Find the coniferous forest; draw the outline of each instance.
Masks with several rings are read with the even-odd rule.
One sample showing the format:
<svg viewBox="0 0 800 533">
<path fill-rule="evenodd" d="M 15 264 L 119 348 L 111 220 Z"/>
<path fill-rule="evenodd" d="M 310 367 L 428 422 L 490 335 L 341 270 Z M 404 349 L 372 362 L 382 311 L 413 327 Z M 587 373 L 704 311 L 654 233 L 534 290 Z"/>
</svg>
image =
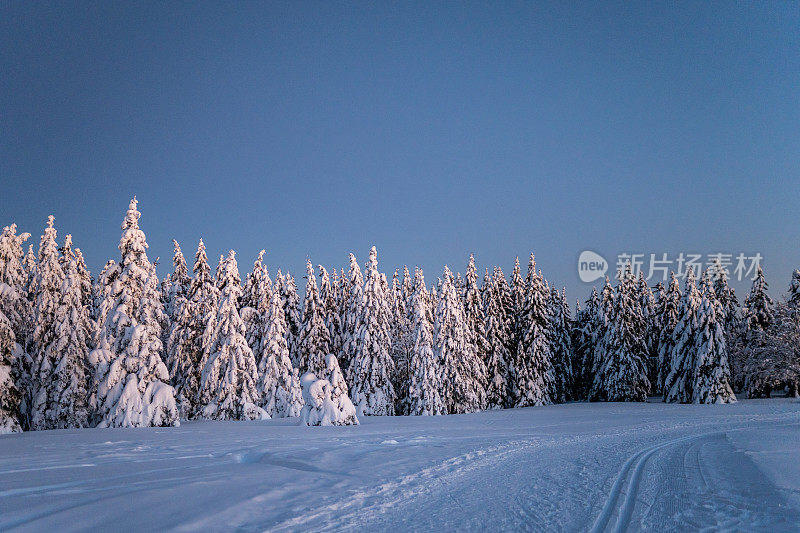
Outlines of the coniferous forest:
<svg viewBox="0 0 800 533">
<path fill-rule="evenodd" d="M 149 257 L 135 197 L 124 216 L 118 255 L 93 277 L 69 234 L 59 238 L 53 216 L 48 218 L 37 249 L 12 223 L 0 235 L 0 432 L 91 427 L 177 426 L 182 419 L 247 420 L 298 416 L 307 424 L 354 424 L 363 415 L 442 415 L 578 401 L 641 402 L 654 395 L 672 403 L 729 403 L 737 396 L 766 397 L 778 389 L 797 396 L 800 383 L 800 271 L 794 270 L 786 298 L 774 302 L 760 267 L 750 292 L 740 303 L 719 263 L 702 272 L 689 272 L 682 285 L 673 273 L 668 284 L 651 287 L 628 267 L 572 309 L 563 290 L 550 286 L 531 254 L 524 271 L 518 259 L 509 278 L 497 267 L 480 271 L 470 255 L 464 276 L 447 268 L 426 280 L 421 269 L 381 273 L 375 246 L 363 264 L 351 253 L 346 270 L 307 263 L 303 298 L 292 273 L 269 272 L 262 250 L 245 276 L 233 250 L 212 269 L 202 238 L 189 261 L 175 241 L 172 272 L 160 281 Z"/>
</svg>

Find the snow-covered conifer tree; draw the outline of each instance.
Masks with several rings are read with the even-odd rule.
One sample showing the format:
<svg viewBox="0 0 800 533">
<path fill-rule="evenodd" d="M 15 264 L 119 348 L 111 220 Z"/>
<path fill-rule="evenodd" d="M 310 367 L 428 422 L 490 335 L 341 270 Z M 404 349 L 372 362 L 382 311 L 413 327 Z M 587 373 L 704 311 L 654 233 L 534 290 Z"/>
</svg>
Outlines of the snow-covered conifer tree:
<svg viewBox="0 0 800 533">
<path fill-rule="evenodd" d="M 647 355 L 645 342 L 641 335 L 643 331 L 641 309 L 637 300 L 636 281 L 629 264 L 621 275 L 615 296 L 611 322 L 599 344 L 603 358 L 599 377 L 604 398 L 608 401 L 645 401 L 650 387 L 647 377 L 646 359 Z"/>
<path fill-rule="evenodd" d="M 410 364 L 409 405 L 409 415 L 439 415 L 447 413 L 447 408 L 442 397 L 442 370 L 433 348 L 433 318 L 429 302 L 429 298 L 422 269 L 415 269 L 414 286 L 411 301 L 411 317 L 413 332 L 413 346 Z"/>
<path fill-rule="evenodd" d="M 33 362 L 31 377 L 30 429 L 35 430 L 54 429 L 58 427 L 56 418 L 59 382 L 52 374 L 60 358 L 58 334 L 65 333 L 57 328 L 58 313 L 67 311 L 60 307 L 65 276 L 62 267 L 56 240 L 56 231 L 54 227 L 54 217 L 50 215 L 40 242 L 38 261 L 31 287 L 31 295 L 33 302 L 33 315 L 34 327 L 31 340 L 31 354 Z"/>
<path fill-rule="evenodd" d="M 267 269 L 263 262 L 265 250 L 261 250 L 254 263 L 252 272 L 248 273 L 240 304 L 240 314 L 245 324 L 246 338 L 248 344 L 255 353 L 259 351 L 262 340 L 261 336 L 263 329 L 262 321 L 267 308 L 270 304 L 272 285 Z"/>
<path fill-rule="evenodd" d="M 300 391 L 292 388 L 299 387 L 299 383 L 293 383 L 293 371 L 285 334 L 286 327 L 285 316 L 280 296 L 277 291 L 273 291 L 271 300 L 264 316 L 261 349 L 258 355 L 259 390 L 263 409 L 273 418 L 294 416 L 298 415 L 297 409 L 293 409 L 293 395 L 301 395 Z"/>
<path fill-rule="evenodd" d="M 281 287 L 283 292 L 282 296 L 287 326 L 287 342 L 294 367 L 301 369 L 305 366 L 301 360 L 299 342 L 299 336 L 303 325 L 300 302 L 294 277 L 288 271 L 285 276 Z"/>
<path fill-rule="evenodd" d="M 610 332 L 613 325 L 616 295 L 608 277 L 606 275 L 604 286 L 600 296 L 597 313 L 594 348 L 593 352 L 591 356 L 589 399 L 591 401 L 605 401 L 606 397 L 604 386 L 602 370 L 606 359 L 604 350 L 603 341 Z"/>
<path fill-rule="evenodd" d="M 238 312 L 238 302 L 242 292 L 241 282 L 235 257 L 235 252 L 231 250 L 221 266 L 218 285 L 221 292 L 215 323 L 211 354 L 202 370 L 200 386 L 200 400 L 202 417 L 223 420 L 249 420 L 267 418 L 267 413 L 258 406 L 260 402 L 257 386 L 258 381 L 257 366 L 253 353 L 245 339 L 245 326 Z"/>
<path fill-rule="evenodd" d="M 123 231 L 119 246 L 121 262 L 109 267 L 112 271 L 105 272 L 99 315 L 104 320 L 98 323 L 99 333 L 96 349 L 90 353 L 90 362 L 93 368 L 97 387 L 95 397 L 98 422 L 100 427 L 178 426 L 179 422 L 173 387 L 167 384 L 169 376 L 162 357 L 161 325 L 164 319 L 156 273 L 146 254 L 147 245 L 145 235 L 139 228 L 138 222 L 141 215 L 137 208 L 137 199 L 133 197 L 122 225 Z"/>
<path fill-rule="evenodd" d="M 78 260 L 71 247 L 72 242 L 71 235 L 67 235 L 62 250 L 64 277 L 60 291 L 61 295 L 55 315 L 54 329 L 55 333 L 55 359 L 50 380 L 45 386 L 49 406 L 45 414 L 47 428 L 78 428 L 87 427 L 89 423 L 88 401 L 89 395 L 89 381 L 88 356 L 93 325 L 88 305 L 89 299 L 85 293 L 90 287 L 79 271 Z"/>
<path fill-rule="evenodd" d="M 639 303 L 642 320 L 642 331 L 641 335 L 644 342 L 648 380 L 651 386 L 649 393 L 655 391 L 659 371 L 658 358 L 658 340 L 659 330 L 657 317 L 655 307 L 656 304 L 653 292 L 648 285 L 643 273 L 640 271 L 636 288 L 637 298 Z"/>
<path fill-rule="evenodd" d="M 716 297 L 710 275 L 704 275 L 700 291 L 701 300 L 697 315 L 697 324 L 694 353 L 694 382 L 692 388 L 692 402 L 696 404 L 729 403 L 736 401 L 730 382 L 731 382 L 724 331 L 724 312 L 721 304 Z"/>
<path fill-rule="evenodd" d="M 341 371 L 336 356 L 329 353 L 326 357 L 326 367 L 323 372 L 330 386 L 330 397 L 337 414 L 334 425 L 359 425 L 355 407 L 349 397 L 347 384 Z"/>
<path fill-rule="evenodd" d="M 800 318 L 790 302 L 781 302 L 775 306 L 770 327 L 760 335 L 759 342 L 751 344 L 745 348 L 743 371 L 744 389 L 750 398 L 770 397 L 772 391 L 787 388 L 788 396 L 800 397 Z"/>
<path fill-rule="evenodd" d="M 551 394 L 554 389 L 554 373 L 552 359 L 552 348 L 550 342 L 548 308 L 549 292 L 541 275 L 536 270 L 535 259 L 531 253 L 525 287 L 525 299 L 522 310 L 522 315 L 518 317 L 518 325 L 524 328 L 521 339 L 518 343 L 515 358 L 515 372 L 516 406 L 520 407 L 550 404 L 553 400 Z"/>
<path fill-rule="evenodd" d="M 659 332 L 658 343 L 659 371 L 656 383 L 653 387 L 654 391 L 664 395 L 664 384 L 672 363 L 672 353 L 675 343 L 674 332 L 680 317 L 680 311 L 682 298 L 679 283 L 672 271 L 668 289 L 658 298 L 656 313 L 658 318 Z"/>
<path fill-rule="evenodd" d="M 511 364 L 511 354 L 509 350 L 511 333 L 511 324 L 507 306 L 510 301 L 510 295 L 506 284 L 504 289 L 499 281 L 500 276 L 505 281 L 501 270 L 497 267 L 492 278 L 486 273 L 483 284 L 484 314 L 486 338 L 489 349 L 485 362 L 487 373 L 486 400 L 487 409 L 499 409 L 507 406 L 509 399 L 509 372 Z"/>
<path fill-rule="evenodd" d="M 321 265 L 317 265 L 320 273 L 320 290 L 319 290 L 323 319 L 329 333 L 330 345 L 330 353 L 339 354 L 341 350 L 342 327 L 341 322 L 341 314 L 338 307 L 339 297 L 337 293 L 339 288 L 338 275 L 336 269 L 333 269 L 333 280 L 331 280 L 328 270 Z"/>
<path fill-rule="evenodd" d="M 674 329 L 669 369 L 664 381 L 664 401 L 670 403 L 692 403 L 696 358 L 696 341 L 698 329 L 698 316 L 701 305 L 701 296 L 697 288 L 694 274 L 690 267 L 686 280 L 684 292 L 681 301 L 676 325 Z"/>
<path fill-rule="evenodd" d="M 434 334 L 434 347 L 439 363 L 442 367 L 442 395 L 449 413 L 454 414 L 476 412 L 485 408 L 485 395 L 486 373 L 485 367 L 478 355 L 465 317 L 462 300 L 458 295 L 453 276 L 449 268 L 445 266 L 442 285 L 435 317 Z"/>
<path fill-rule="evenodd" d="M 759 265 L 757 272 L 756 278 L 753 282 L 751 290 L 744 303 L 744 307 L 743 311 L 748 330 L 751 332 L 764 332 L 769 326 L 772 319 L 774 302 L 767 293 L 768 286 L 761 268 Z"/>
<path fill-rule="evenodd" d="M 343 340 L 340 358 L 340 363 L 344 366 L 348 381 L 353 385 L 353 377 L 350 373 L 352 362 L 359 348 L 358 344 L 360 340 L 358 336 L 360 325 L 359 321 L 362 313 L 364 280 L 359 266 L 352 252 L 349 256 L 349 271 L 346 280 L 344 305 L 342 309 Z"/>
<path fill-rule="evenodd" d="M 487 361 L 490 348 L 487 340 L 485 319 L 483 302 L 477 281 L 477 274 L 474 255 L 470 254 L 466 275 L 464 290 L 464 302 L 465 317 L 471 337 L 476 349 L 478 357 L 485 363 Z"/>
<path fill-rule="evenodd" d="M 161 292 L 164 303 L 165 312 L 171 322 L 174 322 L 180 311 L 181 306 L 185 303 L 189 290 L 191 279 L 188 274 L 188 270 L 187 265 L 179 244 L 174 238 L 173 241 L 173 263 L 174 269 L 172 273 L 164 278 L 161 287 Z"/>
<path fill-rule="evenodd" d="M 391 377 L 394 371 L 394 365 L 390 354 L 391 340 L 389 329 L 390 313 L 389 305 L 382 280 L 378 268 L 376 247 L 372 246 L 369 256 L 369 260 L 366 265 L 366 273 L 360 317 L 356 321 L 358 328 L 356 332 L 355 350 L 351 364 L 350 374 L 352 382 L 351 397 L 359 415 L 393 415 L 396 397 L 391 381 Z"/>
<path fill-rule="evenodd" d="M 20 407 L 21 395 L 16 385 L 14 368 L 17 354 L 21 352 L 21 347 L 17 344 L 11 322 L 0 307 L 0 434 L 22 431 L 20 422 L 21 418 Z M 15 289 L 4 282 L 0 282 L 0 297 L 5 305 L 11 304 L 18 296 Z"/>
<path fill-rule="evenodd" d="M 413 332 L 411 328 L 411 318 L 406 305 L 406 301 L 397 269 L 393 276 L 392 284 L 389 295 L 390 315 L 390 335 L 392 340 L 391 355 L 394 362 L 393 385 L 396 395 L 396 403 L 395 410 L 397 415 L 406 415 L 409 411 L 410 366 L 413 347 Z"/>
<path fill-rule="evenodd" d="M 584 308 L 576 307 L 576 314 L 571 337 L 573 349 L 573 365 L 574 378 L 573 396 L 578 399 L 588 399 L 594 377 L 593 372 L 595 348 L 598 340 L 599 324 L 600 300 L 596 288 L 593 288 L 590 297 L 586 300 Z"/>
<path fill-rule="evenodd" d="M 551 397 L 554 402 L 562 403 L 572 398 L 573 379 L 572 356 L 572 350 L 570 332 L 570 310 L 566 300 L 565 288 L 562 293 L 552 288 L 548 302 L 548 317 L 549 321 L 548 330 L 550 337 L 551 354 L 554 378 L 553 389 Z"/>
<path fill-rule="evenodd" d="M 317 286 L 315 273 L 311 261 L 307 259 L 307 281 L 302 319 L 302 326 L 298 339 L 298 353 L 295 364 L 302 370 L 308 370 L 319 376 L 324 375 L 326 364 L 325 358 L 330 351 L 330 333 L 325 323 L 324 308 Z"/>
<path fill-rule="evenodd" d="M 787 299 L 789 305 L 792 310 L 796 312 L 800 310 L 800 270 L 795 269 L 792 274 L 792 278 L 790 284 L 789 291 L 789 295 Z"/>
</svg>

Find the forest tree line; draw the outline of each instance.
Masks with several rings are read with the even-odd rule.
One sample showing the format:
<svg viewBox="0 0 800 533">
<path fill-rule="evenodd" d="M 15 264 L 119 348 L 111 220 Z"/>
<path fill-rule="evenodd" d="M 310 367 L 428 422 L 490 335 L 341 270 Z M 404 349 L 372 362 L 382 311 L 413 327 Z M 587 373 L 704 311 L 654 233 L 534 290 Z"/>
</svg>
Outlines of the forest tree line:
<svg viewBox="0 0 800 533">
<path fill-rule="evenodd" d="M 395 271 L 390 280 L 379 271 L 376 247 L 372 247 L 363 270 L 352 253 L 347 271 L 307 264 L 302 301 L 293 275 L 278 271 L 271 277 L 260 251 L 249 274 L 242 279 L 234 252 L 221 256 L 213 272 L 201 238 L 190 266 L 175 240 L 172 272 L 160 281 L 149 257 L 135 197 L 123 219 L 118 260 L 109 261 L 94 279 L 69 234 L 59 247 L 53 216 L 49 217 L 38 247 L 23 248 L 29 235 L 7 225 L 0 236 L 0 432 L 80 427 L 176 426 L 183 419 L 241 420 L 299 416 L 304 403 L 301 383 L 306 372 L 329 381 L 336 399 L 350 399 L 359 415 L 443 415 L 576 401 L 644 401 L 653 394 L 675 403 L 724 403 L 736 401 L 735 392 L 758 398 L 780 389 L 797 396 L 800 378 L 800 271 L 794 270 L 787 299 L 774 303 L 760 267 L 742 306 L 727 281 L 727 272 L 718 262 L 701 273 L 689 271 L 682 287 L 673 273 L 669 282 L 650 287 L 642 275 L 634 276 L 628 265 L 572 312 L 564 291 L 549 286 L 531 254 L 524 277 L 518 259 L 508 280 L 500 267 L 485 269 L 481 281 L 472 255 L 463 277 L 447 268 L 429 287 L 421 269 Z"/>
</svg>

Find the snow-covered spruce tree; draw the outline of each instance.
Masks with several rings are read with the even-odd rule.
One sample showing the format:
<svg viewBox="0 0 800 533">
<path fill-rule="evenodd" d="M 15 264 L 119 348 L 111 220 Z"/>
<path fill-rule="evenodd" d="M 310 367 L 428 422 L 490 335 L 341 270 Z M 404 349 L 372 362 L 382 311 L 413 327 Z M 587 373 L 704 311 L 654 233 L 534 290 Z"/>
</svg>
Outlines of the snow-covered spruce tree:
<svg viewBox="0 0 800 533">
<path fill-rule="evenodd" d="M 33 362 L 26 349 L 33 326 L 32 305 L 28 298 L 29 287 L 35 268 L 35 256 L 30 245 L 28 256 L 24 256 L 22 245 L 31 235 L 27 233 L 16 234 L 17 226 L 13 224 L 4 228 L 0 236 L 0 290 L 0 311 L 5 317 L 14 336 L 14 346 L 18 348 L 12 361 L 11 376 L 20 399 L 13 411 L 19 411 L 20 415 L 19 421 L 22 427 L 29 427 L 30 393 L 32 389 L 31 370 Z M 13 393 L 10 397 L 17 398 Z"/>
<path fill-rule="evenodd" d="M 788 293 L 787 302 L 791 310 L 795 312 L 800 312 L 800 270 L 796 269 L 793 271 Z"/>
<path fill-rule="evenodd" d="M 250 420 L 268 418 L 267 412 L 257 406 L 260 402 L 257 386 L 258 381 L 257 366 L 253 353 L 246 341 L 244 324 L 238 312 L 238 302 L 242 292 L 241 281 L 235 256 L 235 252 L 231 250 L 221 266 L 218 285 L 220 292 L 220 296 L 211 348 L 211 354 L 202 370 L 200 385 L 200 412 L 203 418 L 223 420 Z"/>
<path fill-rule="evenodd" d="M 168 342 L 168 357 L 170 373 L 181 418 L 188 419 L 195 417 L 199 400 L 201 371 L 211 354 L 213 335 L 217 308 L 219 300 L 219 293 L 208 262 L 204 241 L 200 238 L 193 267 L 194 275 L 190 284 L 186 302 L 173 324 Z"/>
<path fill-rule="evenodd" d="M 404 265 L 403 272 L 403 277 L 401 289 L 404 305 L 410 317 L 412 303 L 411 302 L 412 297 L 415 290 L 415 279 L 410 274 L 408 267 Z"/>
<path fill-rule="evenodd" d="M 294 367 L 302 369 L 304 365 L 301 359 L 299 344 L 299 336 L 303 325 L 300 302 L 294 277 L 287 271 L 282 285 L 284 308 L 287 326 L 287 342 Z"/>
<path fill-rule="evenodd" d="M 390 333 L 392 341 L 391 354 L 394 364 L 394 371 L 392 379 L 393 385 L 396 395 L 395 411 L 397 415 L 408 415 L 409 409 L 410 365 L 413 348 L 413 331 L 411 331 L 411 317 L 407 308 L 402 286 L 399 279 L 399 274 L 397 269 L 394 274 L 390 291 L 390 311 L 391 315 L 390 328 Z"/>
<path fill-rule="evenodd" d="M 653 292 L 648 285 L 643 273 L 640 272 L 638 278 L 636 289 L 642 320 L 642 331 L 641 335 L 645 346 L 647 374 L 651 389 L 648 393 L 652 394 L 655 390 L 658 377 L 659 368 L 658 363 L 658 341 L 659 329 L 655 307 L 656 304 Z"/>
<path fill-rule="evenodd" d="M 261 405 L 270 417 L 276 418 L 294 416 L 298 416 L 298 410 L 292 406 L 297 396 L 302 400 L 299 383 L 293 383 L 293 371 L 286 339 L 286 330 L 285 315 L 280 296 L 277 291 L 273 291 L 272 296 L 264 316 L 261 349 L 258 355 L 258 370 L 259 378 L 258 387 L 261 397 Z"/>
<path fill-rule="evenodd" d="M 664 401 L 670 403 L 692 403 L 696 357 L 696 341 L 699 325 L 699 314 L 702 301 L 700 293 L 697 288 L 694 274 L 690 267 L 688 272 L 683 295 L 681 299 L 677 322 L 673 332 L 672 348 L 669 360 L 669 371 L 665 377 L 664 388 Z"/>
<path fill-rule="evenodd" d="M 296 364 L 302 370 L 308 370 L 319 376 L 323 375 L 326 367 L 325 358 L 330 351 L 330 333 L 324 321 L 324 309 L 317 286 L 315 273 L 311 261 L 307 259 L 307 280 L 302 319 L 302 325 L 298 339 L 298 352 Z"/>
<path fill-rule="evenodd" d="M 67 235 L 62 250 L 64 277 L 60 291 L 61 296 L 55 315 L 55 341 L 54 352 L 56 356 L 50 380 L 45 386 L 49 406 L 45 414 L 48 428 L 80 428 L 89 426 L 88 400 L 89 396 L 89 381 L 88 356 L 92 330 L 94 325 L 91 319 L 86 292 L 90 287 L 80 273 L 77 258 L 71 247 L 72 242 L 71 235 Z"/>
<path fill-rule="evenodd" d="M 599 343 L 600 349 L 604 357 L 600 371 L 601 386 L 606 401 L 645 401 L 650 387 L 647 377 L 646 359 L 647 355 L 645 342 L 641 335 L 643 331 L 641 309 L 637 300 L 636 278 L 632 275 L 629 264 L 621 275 L 614 300 L 613 319 Z"/>
<path fill-rule="evenodd" d="M 572 350 L 570 334 L 570 326 L 571 320 L 569 307 L 567 303 L 565 289 L 562 293 L 552 288 L 548 302 L 548 332 L 550 339 L 551 352 L 554 380 L 551 397 L 554 402 L 563 403 L 572 398 L 573 379 L 572 358 Z"/>
<path fill-rule="evenodd" d="M 332 281 L 327 270 L 322 265 L 318 265 L 318 269 L 320 274 L 320 288 L 319 292 L 323 319 L 329 333 L 330 343 L 330 353 L 339 354 L 341 350 L 341 340 L 342 336 L 341 315 L 339 308 L 339 296 L 337 293 L 339 286 L 337 270 L 333 269 L 334 276 Z"/>
<path fill-rule="evenodd" d="M 550 341 L 548 307 L 549 291 L 541 274 L 537 273 L 534 257 L 531 253 L 525 286 L 526 291 L 522 314 L 518 318 L 518 325 L 526 328 L 518 344 L 515 359 L 515 369 L 516 407 L 546 405 L 553 402 L 552 393 L 554 389 L 554 372 L 552 360 L 552 349 Z"/>
<path fill-rule="evenodd" d="M 349 270 L 346 281 L 342 311 L 342 324 L 343 328 L 342 351 L 339 358 L 342 365 L 345 369 L 347 381 L 353 386 L 353 377 L 350 371 L 355 354 L 359 351 L 359 342 L 358 331 L 360 327 L 359 321 L 362 315 L 364 282 L 361 270 L 352 252 L 349 256 Z"/>
<path fill-rule="evenodd" d="M 449 268 L 445 266 L 442 285 L 435 316 L 434 335 L 434 350 L 442 370 L 442 395 L 449 414 L 455 414 L 476 412 L 485 408 L 485 395 L 486 373 L 485 367 L 478 355 L 465 317 L 462 300 L 458 295 L 453 276 Z"/>
<path fill-rule="evenodd" d="M 607 275 L 600 296 L 597 314 L 596 329 L 596 339 L 594 343 L 594 349 L 591 358 L 589 401 L 605 401 L 607 395 L 604 389 L 603 374 L 602 372 L 606 358 L 604 350 L 603 341 L 609 333 L 613 326 L 616 295 Z"/>
<path fill-rule="evenodd" d="M 573 370 L 574 374 L 573 397 L 577 399 L 588 399 L 593 379 L 592 371 L 595 346 L 597 338 L 599 320 L 598 316 L 600 301 L 596 288 L 593 288 L 590 296 L 585 303 L 585 307 L 581 308 L 579 304 L 576 305 L 575 319 L 572 326 L 571 339 L 573 350 Z"/>
<path fill-rule="evenodd" d="M 328 354 L 326 358 L 326 367 L 324 370 L 324 374 L 330 385 L 330 397 L 337 414 L 334 425 L 359 425 L 356 410 L 348 395 L 348 387 L 340 368 L 336 356 L 332 354 Z"/>
<path fill-rule="evenodd" d="M 760 342 L 753 343 L 746 349 L 743 370 L 744 389 L 749 398 L 770 397 L 772 391 L 787 388 L 789 396 L 799 397 L 800 393 L 800 318 L 790 302 L 775 305 L 771 324 L 768 330 L 762 333 Z"/>
<path fill-rule="evenodd" d="M 692 402 L 696 404 L 729 403 L 737 401 L 730 385 L 730 374 L 724 332 L 724 311 L 714 292 L 713 282 L 707 271 L 701 284 L 700 293 L 701 300 L 697 316 L 697 333 L 695 341 L 694 382 L 692 388 Z"/>
<path fill-rule="evenodd" d="M 254 263 L 252 272 L 248 274 L 240 303 L 240 314 L 245 324 L 246 338 L 248 344 L 255 353 L 259 351 L 262 340 L 261 336 L 263 329 L 262 321 L 271 298 L 272 286 L 268 271 L 262 261 L 266 250 L 261 250 Z"/>
<path fill-rule="evenodd" d="M 154 266 L 149 261 L 146 254 L 147 245 L 145 235 L 139 228 L 140 213 L 137 209 L 137 199 L 133 197 L 122 225 L 123 231 L 119 246 L 121 261 L 105 273 L 99 314 L 104 320 L 98 323 L 98 343 L 89 357 L 95 377 L 93 382 L 97 384 L 95 398 L 98 427 L 178 426 L 179 420 L 173 389 L 168 383 L 169 376 L 162 358 L 161 325 L 163 321 L 163 310 L 158 289 L 159 285 Z"/>
<path fill-rule="evenodd" d="M 372 246 L 369 256 L 369 260 L 366 265 L 366 274 L 360 316 L 357 320 L 358 328 L 355 333 L 355 349 L 351 363 L 350 375 L 352 381 L 351 396 L 359 415 L 394 415 L 394 409 L 396 396 L 391 381 L 391 377 L 394 371 L 394 363 L 390 355 L 391 341 L 389 326 L 391 316 L 387 297 L 378 267 L 376 247 Z"/>
<path fill-rule="evenodd" d="M 473 254 L 470 254 L 466 275 L 464 290 L 464 305 L 465 317 L 470 334 L 478 355 L 482 362 L 486 363 L 490 349 L 486 334 L 484 308 L 483 302 L 477 281 L 477 272 Z"/>
<path fill-rule="evenodd" d="M 759 265 L 757 272 L 756 278 L 753 282 L 751 290 L 744 303 L 744 307 L 743 311 L 748 331 L 753 333 L 765 331 L 772 322 L 774 302 L 767 293 L 768 286 L 761 268 Z"/>
<path fill-rule="evenodd" d="M 14 368 L 17 354 L 21 352 L 21 347 L 17 344 L 11 322 L 0 307 L 0 434 L 22 431 L 20 407 L 21 395 L 16 385 Z M 17 293 L 10 285 L 0 282 L 0 297 L 5 305 L 12 304 L 18 297 Z"/>
<path fill-rule="evenodd" d="M 510 293 L 503 294 L 498 278 L 502 275 L 502 271 L 496 268 L 493 277 L 489 277 L 488 272 L 485 277 L 483 287 L 485 331 L 487 344 L 489 348 L 485 362 L 487 373 L 486 400 L 487 409 L 499 409 L 507 406 L 509 398 L 508 381 L 511 362 L 511 354 L 509 350 L 511 333 L 510 318 L 507 314 L 507 302 L 503 298 L 510 299 Z"/>
<path fill-rule="evenodd" d="M 442 397 L 442 369 L 433 349 L 433 318 L 429 303 L 429 296 L 425 285 L 423 271 L 415 268 L 414 286 L 411 302 L 411 317 L 413 332 L 413 346 L 410 365 L 409 406 L 409 415 L 439 415 L 447 413 L 447 408 Z"/>
<path fill-rule="evenodd" d="M 53 375 L 59 356 L 58 335 L 65 332 L 57 330 L 58 312 L 65 312 L 64 308 L 60 309 L 62 288 L 65 278 L 56 241 L 56 231 L 54 227 L 54 217 L 50 215 L 40 242 L 37 266 L 31 286 L 31 295 L 33 302 L 33 319 L 34 327 L 30 344 L 30 351 L 33 362 L 31 371 L 30 410 L 30 429 L 35 430 L 57 429 L 55 414 L 57 406 L 57 382 Z"/>
<path fill-rule="evenodd" d="M 191 279 L 188 274 L 188 270 L 185 258 L 178 242 L 173 238 L 173 272 L 164 278 L 161 285 L 161 291 L 165 312 L 170 322 L 174 322 L 180 312 L 181 306 L 185 303 L 189 290 Z"/>
<path fill-rule="evenodd" d="M 659 297 L 656 310 L 657 320 L 659 326 L 658 349 L 658 362 L 659 370 L 656 383 L 653 387 L 654 391 L 662 395 L 665 393 L 664 385 L 672 363 L 672 353 L 675 343 L 674 332 L 680 317 L 680 310 L 682 297 L 679 282 L 672 271 L 668 288 Z"/>
</svg>

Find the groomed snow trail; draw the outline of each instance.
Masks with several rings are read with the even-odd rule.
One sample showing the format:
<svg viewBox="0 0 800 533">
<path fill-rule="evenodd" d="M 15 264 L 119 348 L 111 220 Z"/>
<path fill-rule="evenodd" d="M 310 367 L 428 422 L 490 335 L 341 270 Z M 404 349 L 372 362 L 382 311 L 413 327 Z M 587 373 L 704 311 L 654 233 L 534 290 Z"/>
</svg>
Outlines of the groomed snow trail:
<svg viewBox="0 0 800 533">
<path fill-rule="evenodd" d="M 68 531 L 107 527 L 117 530 L 372 531 L 424 530 L 579 531 L 797 531 L 800 527 L 800 479 L 780 474 L 797 466 L 796 443 L 800 441 L 800 401 L 776 399 L 717 406 L 681 406 L 657 404 L 574 404 L 443 417 L 366 418 L 360 427 L 304 428 L 291 421 L 186 423 L 181 428 L 52 431 L 0 437 L 0 530 Z"/>
</svg>

